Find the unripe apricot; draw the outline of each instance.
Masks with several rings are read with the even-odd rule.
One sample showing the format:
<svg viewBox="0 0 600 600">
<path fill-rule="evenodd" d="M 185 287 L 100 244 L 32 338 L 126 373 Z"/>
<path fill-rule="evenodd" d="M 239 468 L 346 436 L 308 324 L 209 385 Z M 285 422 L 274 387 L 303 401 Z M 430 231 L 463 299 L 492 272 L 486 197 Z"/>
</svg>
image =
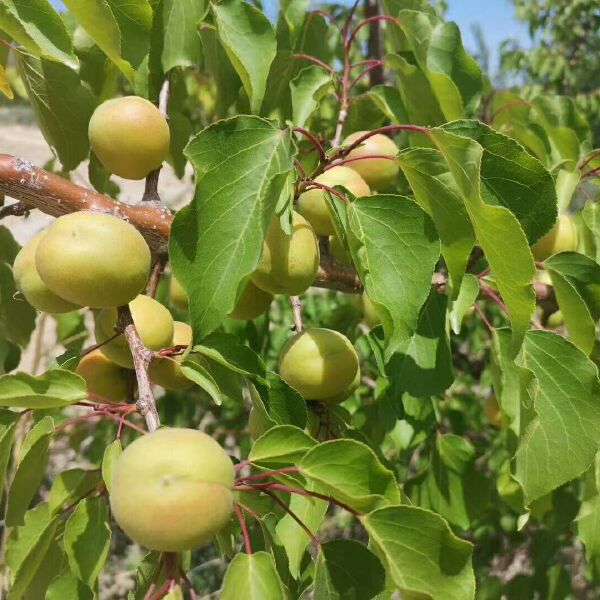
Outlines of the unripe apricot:
<svg viewBox="0 0 600 600">
<path fill-rule="evenodd" d="M 362 307 L 363 317 L 366 324 L 371 328 L 381 324 L 382 322 L 380 317 L 375 306 L 369 298 L 365 291 L 363 293 L 361 298 L 362 300 Z"/>
<path fill-rule="evenodd" d="M 250 281 L 248 281 L 233 310 L 229 315 L 232 318 L 240 320 L 251 320 L 256 318 L 266 312 L 269 308 L 273 299 L 273 295 L 259 288 Z"/>
<path fill-rule="evenodd" d="M 232 513 L 233 499 L 234 469 L 230 458 L 216 441 L 200 431 L 181 428 L 164 428 L 138 438 L 123 451 L 114 468 L 110 498 L 111 509 L 117 523 L 132 540 L 149 549 L 165 552 L 179 552 L 193 549 L 206 542 L 227 524 Z"/>
<path fill-rule="evenodd" d="M 180 365 L 182 360 L 182 356 L 178 355 L 173 357 L 165 357 L 155 358 L 151 363 L 149 367 L 149 377 L 152 382 L 168 390 L 175 390 L 184 389 L 191 386 L 192 382 L 182 373 Z M 192 343 L 192 329 L 187 323 L 175 321 L 173 337 L 170 345 L 174 346 L 179 345 L 187 346 Z"/>
<path fill-rule="evenodd" d="M 79 306 L 64 299 L 50 290 L 40 277 L 35 264 L 35 256 L 39 242 L 46 232 L 42 231 L 27 243 L 16 256 L 13 266 L 13 274 L 16 287 L 33 307 L 43 312 L 58 314 L 78 310 Z"/>
<path fill-rule="evenodd" d="M 321 402 L 332 406 L 340 403 L 347 399 L 354 391 L 360 384 L 361 380 L 361 376 L 360 369 L 357 369 L 355 377 L 351 384 L 341 393 L 331 397 L 327 398 L 321 399 Z"/>
<path fill-rule="evenodd" d="M 564 318 L 561 310 L 557 310 L 548 316 L 546 323 L 546 327 L 553 328 L 558 328 L 564 324 Z"/>
<path fill-rule="evenodd" d="M 279 361 L 279 370 L 281 377 L 307 400 L 324 400 L 334 398 L 345 392 L 355 380 L 359 369 L 358 356 L 350 341 L 342 334 L 333 330 L 317 328 L 305 330 L 291 338 L 283 348 Z"/>
<path fill-rule="evenodd" d="M 317 239 L 311 226 L 302 216 L 294 211 L 292 223 L 292 233 L 289 237 L 281 227 L 278 216 L 274 217 L 269 226 L 264 241 L 262 255 L 257 267 L 251 278 L 252 282 L 262 290 L 275 294 L 298 295 L 304 292 L 313 283 L 319 264 L 319 251 Z"/>
<path fill-rule="evenodd" d="M 172 345 L 174 330 L 174 323 L 170 312 L 161 304 L 149 296 L 139 295 L 128 305 L 138 334 L 145 347 L 151 350 L 159 350 Z M 109 342 L 104 343 L 114 335 L 118 319 L 118 313 L 116 308 L 109 308 L 100 311 L 96 316 L 95 331 L 97 343 L 103 343 L 100 350 L 114 362 L 123 367 L 131 369 L 134 365 L 131 353 L 125 336 L 121 334 Z"/>
<path fill-rule="evenodd" d="M 36 268 L 42 280 L 52 292 L 72 303 L 95 308 L 113 307 L 127 304 L 143 289 L 148 279 L 151 258 L 149 249 L 143 237 L 132 225 L 112 215 L 85 211 L 65 215 L 56 219 L 39 241 L 35 256 Z"/>
<path fill-rule="evenodd" d="M 348 167 L 359 173 L 369 186 L 373 189 L 380 191 L 388 189 L 395 183 L 399 168 L 397 161 L 384 158 L 365 158 L 360 160 L 353 160 L 347 163 Z M 364 140 L 364 141 L 347 155 L 346 159 L 356 159 L 369 156 L 384 156 L 397 157 L 399 150 L 398 146 L 389 138 L 381 134 L 376 134 Z M 343 145 L 347 147 L 369 132 L 360 131 L 352 134 L 344 140 Z"/>
<path fill-rule="evenodd" d="M 535 259 L 539 261 L 543 261 L 553 255 L 561 252 L 576 251 L 578 247 L 578 233 L 574 222 L 570 216 L 566 215 L 560 215 L 557 221 L 551 230 L 534 244 L 531 249 Z"/>
<path fill-rule="evenodd" d="M 325 190 L 317 188 L 302 193 L 298 200 L 298 212 L 309 221 L 317 235 L 333 235 L 335 232 L 325 197 Z M 338 185 L 343 186 L 356 197 L 368 196 L 371 192 L 368 185 L 358 173 L 352 169 L 342 165 L 331 168 L 315 178 L 316 182 L 332 188 Z"/>
<path fill-rule="evenodd" d="M 183 311 L 187 311 L 189 302 L 187 294 L 185 290 L 176 278 L 172 274 L 169 284 L 169 299 L 172 305 L 179 309 Z"/>
<path fill-rule="evenodd" d="M 497 401 L 495 395 L 492 394 L 487 397 L 484 402 L 484 414 L 489 423 L 495 427 L 500 428 L 502 425 L 502 413 Z"/>
<path fill-rule="evenodd" d="M 100 397 L 100 398 L 93 397 L 93 401 L 100 402 L 104 399 L 113 403 L 121 403 L 126 402 L 128 395 L 128 390 L 127 371 L 110 360 L 97 348 L 83 357 L 80 361 L 75 371 L 79 375 L 85 379 L 87 392 Z"/>
<path fill-rule="evenodd" d="M 96 108 L 90 120 L 88 132 L 91 148 L 105 168 L 112 173 L 127 179 L 137 180 L 145 178 L 150 172 L 160 168 L 169 151 L 170 135 L 168 124 L 156 106 L 144 98 L 133 96 L 127 96 L 106 101 Z"/>
<path fill-rule="evenodd" d="M 333 235 L 329 237 L 329 250 L 331 255 L 340 263 L 348 266 L 352 265 L 352 261 L 351 257 L 345 248 L 342 244 L 337 235 Z"/>
</svg>

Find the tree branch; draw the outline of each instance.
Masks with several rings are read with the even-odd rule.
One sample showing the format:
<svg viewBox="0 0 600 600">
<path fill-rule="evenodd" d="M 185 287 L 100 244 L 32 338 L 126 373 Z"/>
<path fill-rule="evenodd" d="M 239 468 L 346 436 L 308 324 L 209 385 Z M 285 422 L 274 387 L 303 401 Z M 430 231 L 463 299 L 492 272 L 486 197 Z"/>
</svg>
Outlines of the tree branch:
<svg viewBox="0 0 600 600">
<path fill-rule="evenodd" d="M 148 431 L 153 432 L 160 426 L 160 422 L 152 389 L 148 374 L 148 369 L 150 364 L 154 357 L 154 353 L 145 347 L 138 334 L 130 311 L 129 306 L 123 306 L 118 309 L 119 318 L 118 321 L 118 329 L 123 331 L 129 345 L 132 354 L 138 386 L 138 399 L 136 404 L 138 412 L 145 418 Z"/>
</svg>

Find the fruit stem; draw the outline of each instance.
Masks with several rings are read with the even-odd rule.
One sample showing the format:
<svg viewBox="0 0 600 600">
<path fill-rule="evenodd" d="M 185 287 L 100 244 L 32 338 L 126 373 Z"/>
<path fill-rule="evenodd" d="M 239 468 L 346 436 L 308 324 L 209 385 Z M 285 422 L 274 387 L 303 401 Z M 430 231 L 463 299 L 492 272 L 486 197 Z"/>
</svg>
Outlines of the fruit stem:
<svg viewBox="0 0 600 600">
<path fill-rule="evenodd" d="M 128 304 L 118 308 L 119 317 L 118 324 L 118 330 L 123 332 L 126 338 L 130 348 L 133 360 L 138 386 L 138 399 L 136 405 L 139 412 L 145 419 L 149 433 L 159 428 L 160 422 L 152 389 L 148 374 L 148 369 L 150 364 L 154 357 L 154 353 L 145 347 L 138 334 Z"/>
<path fill-rule="evenodd" d="M 155 298 L 158 286 L 163 272 L 166 265 L 166 257 L 158 256 L 155 261 L 150 278 L 147 286 L 146 293 L 150 298 Z"/>
<path fill-rule="evenodd" d="M 29 214 L 31 209 L 32 208 L 21 202 L 17 202 L 0 208 L 0 220 L 6 217 L 11 216 L 29 216 Z"/>
<path fill-rule="evenodd" d="M 302 316 L 301 312 L 302 306 L 299 296 L 290 296 L 289 299 L 293 314 L 295 331 L 298 333 L 302 332 L 303 328 Z"/>
<path fill-rule="evenodd" d="M 250 555 L 253 553 L 250 539 L 248 531 L 242 511 L 238 503 L 234 503 L 234 507 L 241 529 L 244 541 L 245 549 L 246 553 Z"/>
</svg>

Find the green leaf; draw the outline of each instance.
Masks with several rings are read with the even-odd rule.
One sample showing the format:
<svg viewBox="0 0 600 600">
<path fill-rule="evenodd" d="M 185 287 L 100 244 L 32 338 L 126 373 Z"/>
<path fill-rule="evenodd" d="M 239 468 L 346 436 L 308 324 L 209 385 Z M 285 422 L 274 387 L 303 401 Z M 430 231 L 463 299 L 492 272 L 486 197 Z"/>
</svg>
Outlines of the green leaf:
<svg viewBox="0 0 600 600">
<path fill-rule="evenodd" d="M 281 378 L 275 373 L 269 372 L 267 377 L 268 387 L 268 412 L 270 417 L 278 424 L 290 424 L 302 429 L 306 426 L 307 418 L 307 411 L 306 404 L 302 396 Z"/>
<path fill-rule="evenodd" d="M 64 600 L 67 598 L 71 598 L 79 600 L 93 600 L 94 594 L 90 588 L 81 581 L 71 572 L 65 572 L 54 580 L 48 589 L 46 596 L 46 600 Z"/>
<path fill-rule="evenodd" d="M 429 94 L 436 97 L 447 121 L 463 116 L 464 109 L 472 105 L 477 101 L 482 89 L 482 73 L 475 59 L 464 50 L 458 26 L 452 22 L 443 22 L 423 13 L 410 10 L 401 10 L 398 15 L 398 24 L 414 53 L 414 57 L 430 86 Z"/>
<path fill-rule="evenodd" d="M 58 533 L 51 542 L 46 551 L 36 571 L 27 588 L 24 598 L 30 600 L 46 599 L 48 587 L 55 578 L 57 573 L 61 573 L 64 569 L 67 563 L 65 553 L 61 546 L 59 538 L 61 530 L 59 525 Z"/>
<path fill-rule="evenodd" d="M 0 28 L 27 50 L 36 56 L 60 62 L 73 68 L 77 67 L 78 61 L 74 54 L 69 34 L 63 21 L 54 9 L 48 0 L 4 0 L 0 5 Z"/>
<path fill-rule="evenodd" d="M 239 338 L 231 334 L 216 332 L 204 338 L 201 344 L 198 344 L 193 347 L 193 353 L 199 353 L 237 373 L 256 379 L 261 382 L 265 382 L 265 367 L 262 358 L 250 348 L 242 343 Z"/>
<path fill-rule="evenodd" d="M 408 122 L 409 118 L 401 96 L 397 89 L 393 87 L 384 85 L 376 85 L 369 90 L 366 95 L 379 109 L 388 121 L 394 124 L 399 124 Z"/>
<path fill-rule="evenodd" d="M 431 220 L 417 204 L 405 197 L 389 195 L 377 195 L 356 200 L 347 206 L 349 244 L 353 259 L 368 294 L 382 319 L 386 340 L 386 354 L 388 358 L 403 347 L 416 330 L 419 311 L 429 295 L 432 274 L 440 252 L 440 244 Z"/>
<path fill-rule="evenodd" d="M 109 516 L 107 500 L 102 497 L 84 498 L 77 506 L 66 523 L 63 540 L 71 571 L 82 581 L 93 588 L 107 558 L 110 549 L 111 531 L 108 521 Z"/>
<path fill-rule="evenodd" d="M 220 595 L 220 600 L 279 600 L 286 600 L 286 595 L 272 556 L 266 552 L 261 551 L 250 554 L 237 554 L 228 566 L 223 582 Z"/>
<path fill-rule="evenodd" d="M 430 136 L 444 156 L 462 196 L 479 243 L 483 250 L 492 270 L 503 299 L 508 308 L 512 325 L 512 353 L 517 354 L 534 310 L 535 296 L 531 283 L 535 270 L 533 259 L 526 237 L 515 216 L 506 207 L 486 205 L 480 194 L 480 173 L 483 148 L 476 142 L 441 129 L 430 130 Z"/>
<path fill-rule="evenodd" d="M 304 127 L 312 113 L 318 106 L 321 99 L 328 91 L 332 83 L 331 76 L 320 67 L 314 65 L 303 69 L 290 83 L 292 107 L 292 120 L 295 126 L 300 127 Z"/>
<path fill-rule="evenodd" d="M 171 231 L 169 252 L 175 275 L 190 297 L 190 315 L 195 340 L 200 340 L 217 328 L 228 313 L 233 310 L 240 290 L 258 263 L 261 254 L 264 234 L 293 163 L 293 152 L 290 131 L 277 129 L 269 122 L 256 117 L 240 116 L 214 124 L 202 131 L 188 145 L 186 152 L 196 171 L 196 192 L 191 204 L 177 213 Z"/>
<path fill-rule="evenodd" d="M 118 459 L 122 453 L 122 446 L 120 440 L 116 439 L 111 444 L 106 447 L 103 457 L 101 471 L 104 484 L 109 494 L 111 493 L 113 471 Z"/>
<path fill-rule="evenodd" d="M 47 142 L 56 152 L 65 170 L 72 170 L 83 160 L 87 158 L 89 150 L 88 129 L 89 120 L 95 107 L 95 101 L 89 89 L 83 85 L 77 73 L 65 65 L 21 54 L 18 63 L 21 76 L 26 87 L 29 98 L 39 126 Z"/>
<path fill-rule="evenodd" d="M 369 600 L 382 592 L 385 586 L 385 571 L 379 559 L 365 546 L 357 541 L 349 539 L 345 540 L 333 540 L 321 545 L 316 564 L 314 600 Z"/>
<path fill-rule="evenodd" d="M 13 528 L 8 537 L 6 545 L 6 564 L 10 569 L 11 575 L 10 590 L 8 600 L 20 600 L 36 573 L 53 539 L 61 517 L 52 515 L 46 503 L 41 503 L 33 509 L 25 513 L 24 523 L 20 526 Z"/>
<path fill-rule="evenodd" d="M 483 149 L 480 171 L 482 200 L 487 204 L 506 207 L 516 216 L 531 245 L 552 228 L 557 218 L 557 202 L 555 184 L 551 175 L 542 164 L 514 140 L 509 137 L 495 131 L 482 122 L 462 120 L 445 125 L 444 129 L 453 133 L 470 138 L 479 143 Z"/>
<path fill-rule="evenodd" d="M 564 483 L 582 474 L 590 465 L 598 448 L 598 441 L 600 434 L 600 413 L 597 406 L 600 401 L 600 384 L 596 367 L 581 350 L 560 336 L 548 331 L 529 331 L 526 337 L 519 365 L 531 371 L 535 378 L 535 386 L 530 386 L 530 393 L 535 415 L 527 425 L 521 437 L 515 458 L 516 464 L 515 478 L 522 485 L 528 504 L 552 491 Z"/>
<path fill-rule="evenodd" d="M 393 473 L 381 464 L 374 452 L 363 443 L 348 439 L 339 439 L 319 444 L 307 452 L 298 464 L 301 473 L 309 480 L 316 483 L 318 491 L 322 492 L 360 512 L 367 512 L 381 506 L 400 503 L 400 491 Z"/>
<path fill-rule="evenodd" d="M 416 331 L 405 343 L 390 360 L 386 370 L 388 377 L 400 390 L 405 391 L 414 396 L 425 398 L 445 391 L 454 381 L 450 345 L 446 323 L 446 314 L 447 296 L 438 293 L 436 289 L 432 288 L 429 297 L 421 310 Z"/>
<path fill-rule="evenodd" d="M 448 169 L 447 164 L 440 152 L 431 148 L 411 148 L 398 154 L 398 161 L 415 194 L 415 199 L 433 220 L 441 242 L 441 252 L 448 267 L 454 295 L 458 292 L 470 253 L 475 242 L 475 234 L 459 192 Z"/>
<path fill-rule="evenodd" d="M 18 295 L 15 285 L 11 269 L 7 263 L 0 263 L 0 336 L 22 347 L 26 346 L 35 327 L 36 311 L 23 298 Z"/>
<path fill-rule="evenodd" d="M 596 567 L 600 565 L 600 494 L 598 494 L 582 503 L 576 522 L 578 536 L 584 544 L 586 558 L 588 563 Z"/>
<path fill-rule="evenodd" d="M 89 493 L 95 489 L 100 481 L 100 472 L 97 470 L 87 470 L 76 468 L 63 471 L 56 476 L 51 487 L 48 499 L 49 510 L 54 513 L 63 508 L 65 504 L 71 504 L 77 501 L 83 496 Z"/>
<path fill-rule="evenodd" d="M 444 520 L 434 513 L 424 509 L 411 506 L 392 506 L 379 509 L 363 517 L 363 523 L 372 542 L 385 564 L 394 582 L 403 596 L 431 598 L 433 600 L 466 600 L 474 598 L 475 590 L 475 580 L 471 563 L 472 545 L 454 535 Z"/>
<path fill-rule="evenodd" d="M 156 551 L 152 551 L 147 554 L 140 560 L 135 573 L 135 591 L 130 592 L 128 596 L 128 600 L 145 600 L 148 591 L 158 575 L 162 567 L 162 553 Z"/>
<path fill-rule="evenodd" d="M 429 509 L 439 514 L 452 524 L 464 530 L 469 528 L 474 518 L 480 515 L 487 503 L 489 492 L 489 486 L 483 476 L 477 472 L 474 466 L 475 450 L 467 440 L 452 434 L 446 434 L 436 438 L 436 444 L 433 450 L 430 465 L 426 472 L 415 481 L 406 483 L 405 489 L 413 504 Z"/>
<path fill-rule="evenodd" d="M 152 23 L 152 7 L 149 0 L 105 0 L 113 14 L 119 29 L 121 54 L 135 69 L 139 67 L 148 53 L 150 44 L 150 34 Z"/>
<path fill-rule="evenodd" d="M 20 414 L 5 410 L 0 410 L 0 490 L 4 489 L 5 478 L 15 432 L 17 422 Z M 0 501 L 2 495 L 0 492 Z"/>
<path fill-rule="evenodd" d="M 303 458 L 306 452 L 316 445 L 316 441 L 299 428 L 289 425 L 279 425 L 270 429 L 263 435 L 256 440 L 249 454 L 249 460 L 254 463 L 275 464 L 287 465 L 294 464 Z"/>
<path fill-rule="evenodd" d="M 181 371 L 183 375 L 207 392 L 217 406 L 222 404 L 222 395 L 218 385 L 208 370 L 196 360 L 191 360 L 184 360 L 181 364 Z"/>
<path fill-rule="evenodd" d="M 224 0 L 217 4 L 212 5 L 218 36 L 230 60 L 241 80 L 250 102 L 250 108 L 253 113 L 258 113 L 264 97 L 269 69 L 276 55 L 277 45 L 274 31 L 267 17 L 257 8 L 250 4 L 233 0 Z"/>
<path fill-rule="evenodd" d="M 468 274 L 463 278 L 457 298 L 452 304 L 452 308 L 449 316 L 452 329 L 457 336 L 460 332 L 463 319 L 476 300 L 480 290 L 479 280 L 473 275 Z"/>
<path fill-rule="evenodd" d="M 121 32 L 116 18 L 107 0 L 65 0 L 65 4 L 75 19 L 91 37 L 102 51 L 109 57 L 130 82 L 133 82 L 134 70 L 131 64 L 123 58 L 122 49 Z"/>
<path fill-rule="evenodd" d="M 597 262 L 600 261 L 600 207 L 595 203 L 586 203 L 586 204 L 582 212 L 582 216 L 585 223 L 591 232 L 595 242 L 596 253 L 595 258 Z"/>
<path fill-rule="evenodd" d="M 16 256 L 20 249 L 20 245 L 18 244 L 10 230 L 4 226 L 0 226 L 0 262 L 4 262 L 10 265 L 12 265 Z"/>
<path fill-rule="evenodd" d="M 22 372 L 0 376 L 0 406 L 39 409 L 53 408 L 67 406 L 87 398 L 84 379 L 69 370 L 53 369 L 38 377 Z"/>
<path fill-rule="evenodd" d="M 288 568 L 293 578 L 298 579 L 302 576 L 301 565 L 306 549 L 311 541 L 306 532 L 287 512 L 279 521 L 276 526 L 276 533 L 285 549 L 288 560 Z M 318 531 L 328 507 L 328 502 L 315 498 L 295 494 L 291 494 L 289 500 L 289 508 L 304 524 L 314 535 Z"/>
<path fill-rule="evenodd" d="M 38 422 L 25 437 L 19 453 L 19 463 L 9 490 L 5 522 L 9 528 L 23 524 L 23 518 L 37 491 L 43 478 L 48 456 L 48 449 L 54 426 L 53 418 L 47 416 Z"/>
</svg>

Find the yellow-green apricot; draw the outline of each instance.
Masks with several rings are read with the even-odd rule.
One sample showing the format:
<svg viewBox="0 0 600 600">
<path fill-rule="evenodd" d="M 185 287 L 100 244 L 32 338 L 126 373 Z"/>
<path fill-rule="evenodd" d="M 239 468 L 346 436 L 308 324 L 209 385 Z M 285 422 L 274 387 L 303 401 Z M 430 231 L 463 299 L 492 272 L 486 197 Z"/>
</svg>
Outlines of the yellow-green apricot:
<svg viewBox="0 0 600 600">
<path fill-rule="evenodd" d="M 305 330 L 291 338 L 283 348 L 279 361 L 279 370 L 281 377 L 307 400 L 327 400 L 338 396 L 346 391 L 356 379 L 359 368 L 358 356 L 350 341 L 342 334 L 336 331 L 322 328 L 314 328 Z"/>
<path fill-rule="evenodd" d="M 105 168 L 110 172 L 127 179 L 137 180 L 145 178 L 150 172 L 160 168 L 169 151 L 170 135 L 168 124 L 156 106 L 146 99 L 136 96 L 126 96 L 105 101 L 95 110 L 90 120 L 88 132 L 91 148 Z"/>
<path fill-rule="evenodd" d="M 233 310 L 229 315 L 231 318 L 241 320 L 251 320 L 256 318 L 266 312 L 269 308 L 273 299 L 272 294 L 259 288 L 250 281 L 248 281 Z"/>
<path fill-rule="evenodd" d="M 578 234 L 576 226 L 572 218 L 568 215 L 560 215 L 557 221 L 551 230 L 534 244 L 531 249 L 535 259 L 539 261 L 543 261 L 553 255 L 561 252 L 576 251 L 578 247 Z"/>
<path fill-rule="evenodd" d="M 397 161 L 384 158 L 361 158 L 371 156 L 384 156 L 397 157 L 399 150 L 398 146 L 388 137 L 382 134 L 375 134 L 365 140 L 348 154 L 347 159 L 362 159 L 348 162 L 347 166 L 359 173 L 372 190 L 385 191 L 394 185 L 399 171 L 399 166 Z M 369 132 L 360 131 L 352 134 L 344 140 L 343 145 L 347 147 Z"/>
<path fill-rule="evenodd" d="M 360 369 L 357 369 L 355 378 L 349 386 L 341 393 L 335 396 L 319 400 L 325 404 L 332 405 L 339 404 L 348 398 L 360 384 L 361 380 L 361 376 Z"/>
<path fill-rule="evenodd" d="M 172 275 L 169 284 L 169 300 L 171 304 L 180 310 L 187 311 L 188 307 L 188 296 L 186 292 L 183 287 L 175 277 L 176 276 Z"/>
<path fill-rule="evenodd" d="M 548 316 L 546 323 L 546 327 L 553 328 L 558 328 L 564 324 L 564 318 L 561 310 L 557 310 Z"/>
<path fill-rule="evenodd" d="M 488 422 L 493 426 L 499 428 L 502 426 L 503 419 L 502 416 L 502 412 L 494 394 L 491 394 L 485 398 L 484 403 L 484 414 Z"/>
<path fill-rule="evenodd" d="M 35 265 L 41 279 L 51 291 L 68 301 L 83 306 L 102 308 L 125 305 L 136 297 L 145 286 L 149 274 L 151 258 L 150 251 L 142 235 L 130 224 L 115 216 L 88 211 L 82 211 L 58 217 L 49 227 L 39 241 L 35 255 Z"/>
<path fill-rule="evenodd" d="M 139 295 L 128 305 L 130 309 L 137 332 L 141 340 L 149 350 L 158 350 L 171 346 L 174 333 L 174 323 L 170 312 L 161 304 L 149 296 Z M 106 356 L 119 365 L 126 368 L 134 368 L 132 357 L 125 335 L 121 334 L 109 342 L 103 343 L 114 335 L 118 317 L 118 313 L 116 307 L 100 310 L 96 317 L 95 328 L 96 341 L 103 344 L 100 349 Z"/>
<path fill-rule="evenodd" d="M 64 313 L 76 310 L 81 307 L 76 304 L 69 302 L 50 290 L 40 277 L 35 264 L 35 255 L 40 240 L 46 232 L 42 231 L 29 241 L 18 253 L 13 264 L 13 274 L 16 287 L 33 307 L 40 311 L 53 314 Z"/>
<path fill-rule="evenodd" d="M 369 298 L 365 291 L 362 295 L 362 307 L 363 317 L 366 324 L 371 328 L 381 324 L 382 323 L 381 319 L 378 314 L 375 306 Z"/>
<path fill-rule="evenodd" d="M 302 193 L 299 198 L 297 207 L 300 214 L 308 220 L 317 234 L 326 236 L 333 235 L 335 232 L 328 208 L 324 190 L 317 188 Z M 315 178 L 316 182 L 332 188 L 338 185 L 344 186 L 356 197 L 368 196 L 371 192 L 369 187 L 360 175 L 354 170 L 342 165 L 331 168 Z"/>
<path fill-rule="evenodd" d="M 155 384 L 159 385 L 168 390 L 178 390 L 190 387 L 194 384 L 182 373 L 180 365 L 182 360 L 182 356 L 178 355 L 173 357 L 163 357 L 155 358 L 151 363 L 149 367 L 149 376 L 151 381 Z M 175 321 L 173 325 L 174 331 L 172 340 L 170 345 L 174 346 L 178 345 L 187 346 L 192 343 L 192 329 L 187 323 Z"/>
<path fill-rule="evenodd" d="M 163 428 L 138 438 L 125 449 L 114 466 L 110 498 L 112 513 L 118 525 L 132 540 L 149 549 L 164 552 L 180 552 L 196 548 L 209 540 L 229 522 L 233 506 L 234 467 L 230 458 L 216 441 L 200 431 L 181 428 Z"/>
<path fill-rule="evenodd" d="M 302 216 L 294 211 L 292 223 L 292 233 L 289 237 L 281 227 L 278 216 L 274 217 L 269 226 L 264 240 L 261 258 L 257 267 L 251 278 L 252 282 L 259 288 L 272 294 L 299 295 L 308 289 L 314 280 L 319 264 L 319 249 L 317 239 L 311 226 Z"/>
<path fill-rule="evenodd" d="M 351 257 L 345 248 L 342 244 L 337 235 L 333 235 L 329 237 L 329 249 L 330 253 L 336 260 L 342 264 L 350 266 L 352 265 L 352 261 Z"/>
<path fill-rule="evenodd" d="M 119 366 L 106 357 L 98 348 L 84 356 L 80 361 L 75 371 L 79 375 L 85 379 L 87 392 L 94 395 L 91 399 L 95 402 L 101 402 L 105 400 L 112 403 L 123 403 L 127 401 L 128 395 L 128 389 L 127 370 Z"/>
</svg>

